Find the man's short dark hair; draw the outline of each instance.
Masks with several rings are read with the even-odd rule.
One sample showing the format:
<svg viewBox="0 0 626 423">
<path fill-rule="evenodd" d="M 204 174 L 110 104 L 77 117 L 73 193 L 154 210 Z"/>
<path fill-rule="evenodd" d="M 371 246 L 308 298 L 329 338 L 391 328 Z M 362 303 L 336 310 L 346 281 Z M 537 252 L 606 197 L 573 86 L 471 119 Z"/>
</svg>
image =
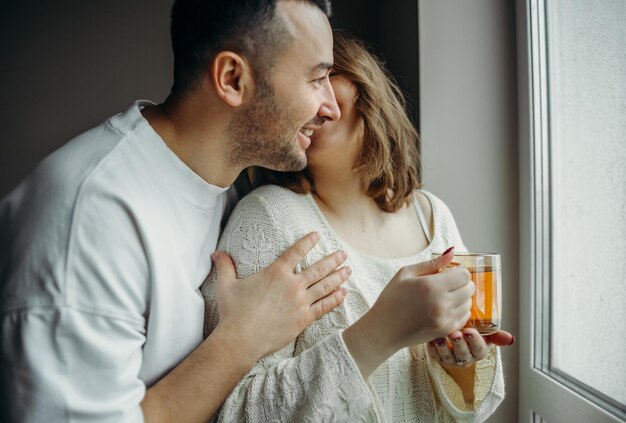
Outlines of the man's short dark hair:
<svg viewBox="0 0 626 423">
<path fill-rule="evenodd" d="M 174 84 L 172 90 L 174 97 L 183 94 L 194 88 L 202 75 L 209 67 L 212 59 L 219 51 L 230 50 L 242 55 L 249 61 L 255 73 L 260 73 L 271 69 L 275 57 L 290 43 L 291 38 L 284 24 L 276 12 L 277 0 L 176 0 L 171 10 L 171 34 L 174 57 Z M 316 6 L 329 17 L 331 13 L 331 0 L 288 0 L 292 1 L 305 1 Z"/>
</svg>

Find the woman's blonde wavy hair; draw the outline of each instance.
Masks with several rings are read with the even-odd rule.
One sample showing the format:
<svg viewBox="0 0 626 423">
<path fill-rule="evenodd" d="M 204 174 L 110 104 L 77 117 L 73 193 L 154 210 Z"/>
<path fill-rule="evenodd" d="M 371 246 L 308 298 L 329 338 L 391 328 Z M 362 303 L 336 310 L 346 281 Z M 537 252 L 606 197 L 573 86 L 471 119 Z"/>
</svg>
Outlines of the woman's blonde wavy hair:
<svg viewBox="0 0 626 423">
<path fill-rule="evenodd" d="M 362 42 L 341 31 L 334 31 L 334 72 L 346 77 L 355 85 L 357 93 L 356 109 L 363 122 L 363 136 L 362 149 L 353 169 L 361 178 L 367 194 L 374 200 L 380 209 L 386 212 L 394 212 L 410 202 L 414 191 L 421 187 L 422 168 L 418 149 L 419 137 L 407 114 L 405 97 L 392 76 L 385 68 L 381 60 L 368 51 Z M 315 191 L 314 181 L 306 169 L 298 172 L 280 172 L 256 167 L 253 178 L 255 186 L 271 183 L 288 188 L 295 192 L 302 194 Z"/>
</svg>

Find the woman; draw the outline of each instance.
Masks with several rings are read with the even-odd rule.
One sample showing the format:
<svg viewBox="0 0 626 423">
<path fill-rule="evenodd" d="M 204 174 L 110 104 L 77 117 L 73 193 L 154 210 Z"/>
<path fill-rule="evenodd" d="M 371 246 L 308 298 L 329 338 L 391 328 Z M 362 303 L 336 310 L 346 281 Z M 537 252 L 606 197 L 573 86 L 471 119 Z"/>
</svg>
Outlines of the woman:
<svg viewBox="0 0 626 423">
<path fill-rule="evenodd" d="M 241 277 L 253 273 L 275 259 L 295 238 L 312 231 L 320 232 L 322 241 L 301 264 L 302 269 L 336 249 L 347 252 L 350 278 L 343 287 L 349 292 L 343 304 L 310 326 L 291 344 L 260 361 L 224 403 L 219 418 L 223 421 L 375 421 L 398 422 L 440 421 L 482 421 L 493 412 L 504 396 L 504 385 L 498 347 L 489 344 L 473 329 L 452 332 L 447 339 L 426 338 L 408 348 L 393 348 L 381 363 L 367 356 L 368 348 L 359 349 L 359 345 L 376 345 L 378 338 L 385 339 L 379 330 L 371 340 L 365 335 L 374 331 L 356 331 L 377 308 L 377 298 L 385 296 L 400 270 L 430 259 L 431 253 L 455 246 L 458 252 L 465 249 L 452 215 L 443 202 L 430 193 L 420 190 L 421 169 L 417 146 L 417 135 L 406 115 L 402 94 L 382 66 L 358 41 L 337 32 L 334 45 L 335 63 L 331 81 L 341 113 L 341 119 L 326 123 L 313 134 L 307 154 L 308 166 L 304 172 L 286 173 L 257 170 L 256 182 L 273 184 L 261 187 L 242 200 L 233 213 L 217 247 L 231 254 Z M 207 302 L 206 329 L 209 333 L 217 324 L 218 316 L 214 287 L 217 277 L 213 272 L 202 289 Z M 463 291 L 462 307 L 468 307 L 469 284 L 454 289 L 455 294 Z M 509 344 L 510 335 L 503 332 L 496 344 Z M 402 321 L 388 324 L 389 331 Z M 451 260 L 452 254 L 448 252 L 443 260 Z"/>
</svg>

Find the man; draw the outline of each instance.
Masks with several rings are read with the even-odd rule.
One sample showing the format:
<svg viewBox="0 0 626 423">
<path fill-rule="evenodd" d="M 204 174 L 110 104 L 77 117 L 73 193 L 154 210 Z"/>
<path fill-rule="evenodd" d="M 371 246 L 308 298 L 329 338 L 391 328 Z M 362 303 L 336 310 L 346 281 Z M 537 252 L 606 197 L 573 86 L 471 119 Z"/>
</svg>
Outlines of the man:
<svg viewBox="0 0 626 423">
<path fill-rule="evenodd" d="M 0 205 L 0 317 L 2 386 L 0 404 L 1 421 L 206 421 L 238 382 L 260 357 L 285 345 L 315 319 L 341 302 L 346 293 L 338 288 L 348 275 L 334 271 L 346 258 L 338 251 L 297 276 L 293 269 L 320 237 L 315 233 L 303 238 L 267 269 L 249 279 L 236 280 L 231 260 L 222 253 L 213 257 L 221 272 L 219 297 L 221 321 L 214 333 L 202 342 L 203 304 L 198 288 L 208 273 L 226 203 L 226 191 L 243 168 L 256 164 L 279 170 L 303 169 L 311 133 L 327 120 L 338 118 L 339 112 L 328 78 L 333 59 L 328 1 L 210 1 L 178 0 L 172 10 L 172 35 L 176 74 L 171 94 L 163 105 L 140 102 L 75 139 L 43 161 L 28 179 L 15 189 Z"/>
</svg>

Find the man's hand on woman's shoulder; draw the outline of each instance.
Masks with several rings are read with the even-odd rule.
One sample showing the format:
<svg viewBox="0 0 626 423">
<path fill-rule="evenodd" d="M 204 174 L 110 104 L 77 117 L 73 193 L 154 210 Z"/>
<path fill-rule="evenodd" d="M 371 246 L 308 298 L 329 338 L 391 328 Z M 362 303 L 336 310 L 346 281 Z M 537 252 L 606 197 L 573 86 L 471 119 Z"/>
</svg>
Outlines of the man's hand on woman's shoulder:
<svg viewBox="0 0 626 423">
<path fill-rule="evenodd" d="M 231 259 L 225 252 L 215 252 L 212 257 L 215 263 L 217 274 L 216 294 L 220 319 L 216 330 L 230 332 L 236 335 L 242 347 L 248 349 L 259 358 L 285 346 L 314 321 L 341 304 L 348 291 L 339 286 L 350 277 L 351 269 L 345 266 L 340 267 L 348 257 L 344 251 L 337 251 L 305 269 L 299 274 L 294 273 L 295 267 L 319 241 L 320 235 L 314 231 L 305 236 L 288 249 L 276 260 L 260 272 L 243 279 L 237 279 L 234 265 Z"/>
</svg>

